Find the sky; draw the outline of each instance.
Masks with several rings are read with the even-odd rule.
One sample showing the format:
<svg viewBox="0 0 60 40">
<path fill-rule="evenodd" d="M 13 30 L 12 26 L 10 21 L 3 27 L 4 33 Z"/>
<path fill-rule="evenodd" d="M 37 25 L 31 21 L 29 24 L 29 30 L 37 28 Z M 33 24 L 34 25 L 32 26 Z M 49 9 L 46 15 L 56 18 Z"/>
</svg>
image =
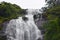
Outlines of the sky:
<svg viewBox="0 0 60 40">
<path fill-rule="evenodd" d="M 45 0 L 0 0 L 1 3 L 3 1 L 8 2 L 14 4 L 16 4 L 22 8 L 23 9 L 40 9 L 45 6 Z"/>
</svg>

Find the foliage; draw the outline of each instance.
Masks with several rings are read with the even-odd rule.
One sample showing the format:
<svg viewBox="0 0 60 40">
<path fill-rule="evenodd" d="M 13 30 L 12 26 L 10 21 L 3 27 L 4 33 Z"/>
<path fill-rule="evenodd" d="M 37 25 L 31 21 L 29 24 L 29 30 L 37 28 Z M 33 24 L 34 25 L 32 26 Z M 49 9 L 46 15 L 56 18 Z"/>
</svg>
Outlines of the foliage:
<svg viewBox="0 0 60 40">
<path fill-rule="evenodd" d="M 45 40 L 60 40 L 60 10 L 59 12 L 60 8 L 56 7 L 55 10 L 53 7 L 52 9 L 48 9 L 47 13 L 46 11 L 48 21 L 49 22 L 44 25 L 44 26 L 46 30 L 45 36 Z"/>
<path fill-rule="evenodd" d="M 50 4 L 53 3 L 55 2 L 52 0 L 51 0 L 47 2 L 51 2 L 50 1 L 52 2 L 49 4 L 49 3 L 46 3 L 50 5 L 48 5 L 48 6 L 52 6 L 52 8 L 48 7 L 50 8 L 47 7 L 47 12 L 46 10 L 44 14 L 48 20 L 47 23 L 44 24 L 44 29 L 45 27 L 46 31 L 44 39 L 47 40 L 60 40 L 60 5 L 57 6 L 58 5 L 54 4 L 56 6 L 51 5 Z"/>
<path fill-rule="evenodd" d="M 17 17 L 22 15 L 22 11 L 23 11 L 20 7 L 15 4 L 13 4 L 5 2 L 1 2 L 0 5 L 0 23 L 1 23 L 8 20 L 12 19 L 17 18 Z"/>
<path fill-rule="evenodd" d="M 58 21 L 57 20 L 59 19 L 54 19 L 56 20 L 51 20 L 47 23 L 44 25 L 44 26 L 46 30 L 45 36 L 45 40 L 60 40 L 60 26 L 58 25 Z"/>
</svg>

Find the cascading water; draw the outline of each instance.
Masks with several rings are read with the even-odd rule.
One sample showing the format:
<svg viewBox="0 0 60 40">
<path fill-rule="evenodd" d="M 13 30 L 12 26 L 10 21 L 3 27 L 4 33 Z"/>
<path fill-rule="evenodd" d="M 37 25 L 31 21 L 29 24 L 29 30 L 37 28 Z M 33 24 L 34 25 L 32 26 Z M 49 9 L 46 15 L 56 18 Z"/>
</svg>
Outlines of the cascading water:
<svg viewBox="0 0 60 40">
<path fill-rule="evenodd" d="M 28 10 L 28 14 L 24 16 L 28 18 L 28 20 L 26 21 L 23 20 L 23 17 L 19 17 L 18 19 L 14 19 L 9 22 L 7 26 L 5 34 L 6 32 L 7 35 L 7 40 L 38 40 L 40 37 L 40 40 L 42 40 L 42 37 L 41 32 L 35 24 L 33 17 L 33 15 L 35 12 L 35 10 L 33 14 L 33 12 L 29 12 Z"/>
</svg>

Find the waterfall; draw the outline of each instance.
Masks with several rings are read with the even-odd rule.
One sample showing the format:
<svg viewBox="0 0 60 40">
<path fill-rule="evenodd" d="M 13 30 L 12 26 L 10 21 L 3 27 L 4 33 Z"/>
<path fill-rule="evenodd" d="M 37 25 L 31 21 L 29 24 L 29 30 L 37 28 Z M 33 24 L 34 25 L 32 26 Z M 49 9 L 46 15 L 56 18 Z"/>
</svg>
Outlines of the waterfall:
<svg viewBox="0 0 60 40">
<path fill-rule="evenodd" d="M 8 24 L 5 32 L 7 36 L 7 40 L 38 40 L 38 39 L 42 40 L 42 37 L 41 32 L 36 25 L 34 21 L 33 14 L 34 16 L 34 12 L 36 15 L 36 12 L 34 11 L 30 11 L 30 13 L 28 9 L 27 12 L 29 14 L 25 15 L 25 18 L 28 20 L 24 20 L 24 17 L 20 17 L 17 19 L 12 19 Z"/>
</svg>

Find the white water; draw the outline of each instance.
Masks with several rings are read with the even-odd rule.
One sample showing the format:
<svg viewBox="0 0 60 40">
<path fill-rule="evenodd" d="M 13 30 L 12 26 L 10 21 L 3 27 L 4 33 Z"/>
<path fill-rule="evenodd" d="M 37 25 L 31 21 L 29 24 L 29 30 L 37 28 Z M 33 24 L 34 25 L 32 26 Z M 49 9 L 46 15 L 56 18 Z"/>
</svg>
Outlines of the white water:
<svg viewBox="0 0 60 40">
<path fill-rule="evenodd" d="M 27 17 L 28 19 L 29 20 L 25 21 L 21 18 L 23 17 L 18 17 L 20 18 L 16 19 L 11 20 L 7 26 L 6 31 L 7 36 L 7 40 L 38 40 L 39 38 L 43 39 L 42 38 L 41 32 L 35 24 L 33 17 L 33 15 L 29 13 L 24 17 Z M 32 13 L 32 12 L 31 11 L 31 13 Z"/>
</svg>

